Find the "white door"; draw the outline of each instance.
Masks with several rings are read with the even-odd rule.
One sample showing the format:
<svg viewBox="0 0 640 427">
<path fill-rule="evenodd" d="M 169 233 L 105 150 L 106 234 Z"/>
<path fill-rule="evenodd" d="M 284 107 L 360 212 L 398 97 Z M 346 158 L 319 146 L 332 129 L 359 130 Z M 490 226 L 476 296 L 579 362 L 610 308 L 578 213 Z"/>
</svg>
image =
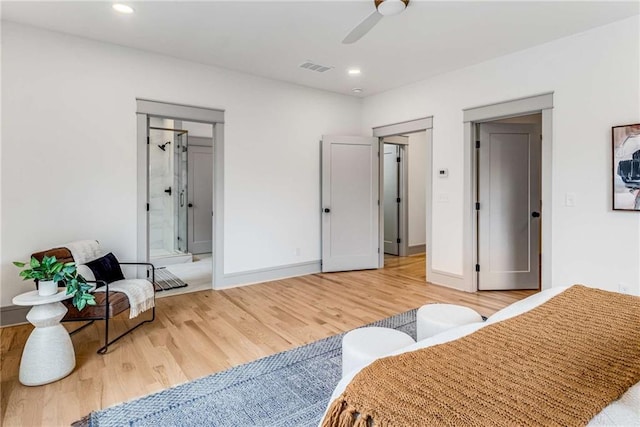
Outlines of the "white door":
<svg viewBox="0 0 640 427">
<path fill-rule="evenodd" d="M 212 147 L 190 145 L 188 149 L 188 230 L 188 251 L 193 254 L 212 253 L 212 209 L 213 187 L 213 158 Z"/>
<path fill-rule="evenodd" d="M 379 259 L 378 168 L 378 138 L 323 136 L 322 147 L 322 271 L 327 272 L 378 268 Z"/>
<path fill-rule="evenodd" d="M 539 124 L 504 124 L 488 123 L 480 125 L 480 146 L 478 150 L 479 193 L 478 232 L 478 290 L 538 289 L 540 269 L 540 200 L 541 130 Z"/>
<path fill-rule="evenodd" d="M 400 170 L 399 166 L 400 152 L 400 146 L 391 144 L 384 144 L 384 175 L 383 179 L 384 185 L 384 248 L 384 253 L 395 255 L 399 255 L 399 212 L 400 208 L 399 201 L 400 196 L 399 179 Z"/>
</svg>

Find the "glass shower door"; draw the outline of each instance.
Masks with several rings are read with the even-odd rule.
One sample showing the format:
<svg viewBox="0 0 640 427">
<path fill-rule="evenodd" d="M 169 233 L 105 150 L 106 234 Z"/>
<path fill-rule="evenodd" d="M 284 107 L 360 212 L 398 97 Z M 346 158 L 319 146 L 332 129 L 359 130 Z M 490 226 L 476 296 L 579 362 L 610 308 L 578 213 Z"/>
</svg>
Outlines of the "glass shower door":
<svg viewBox="0 0 640 427">
<path fill-rule="evenodd" d="M 167 127 L 149 127 L 148 161 L 149 173 L 149 244 L 150 254 L 152 258 L 167 256 L 174 256 L 188 253 L 187 242 L 187 215 L 188 211 L 187 186 L 188 156 L 187 158 L 188 133 L 184 130 L 170 128 L 175 123 L 162 123 Z"/>
<path fill-rule="evenodd" d="M 188 177 L 187 173 L 188 169 L 188 132 L 184 131 L 176 136 L 174 171 L 174 181 L 177 194 L 175 210 L 176 214 L 175 231 L 175 248 L 180 252 L 184 253 L 188 252 L 187 243 L 187 226 L 188 204 L 187 197 L 188 193 L 187 189 Z"/>
</svg>

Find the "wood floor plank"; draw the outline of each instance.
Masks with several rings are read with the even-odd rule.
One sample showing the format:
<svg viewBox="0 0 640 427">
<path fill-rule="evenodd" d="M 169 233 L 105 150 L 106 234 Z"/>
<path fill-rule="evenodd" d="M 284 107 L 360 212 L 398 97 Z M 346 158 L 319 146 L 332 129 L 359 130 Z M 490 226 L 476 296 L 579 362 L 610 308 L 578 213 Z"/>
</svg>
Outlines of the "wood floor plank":
<svg viewBox="0 0 640 427">
<path fill-rule="evenodd" d="M 157 318 L 154 323 L 146 324 L 111 347 L 108 354 L 102 356 L 94 353 L 101 344 L 103 325 L 95 324 L 72 336 L 78 364 L 72 374 L 58 382 L 38 387 L 25 387 L 17 381 L 21 353 L 32 326 L 24 325 L 0 329 L 1 422 L 3 426 L 50 426 L 67 425 L 94 410 L 101 409 L 272 354 L 283 351 L 433 302 L 455 303 L 470 306 L 484 315 L 489 315 L 509 304 L 531 295 L 533 291 L 486 292 L 466 293 L 426 283 L 424 254 L 408 257 L 387 257 L 386 269 L 339 273 L 317 274 L 219 291 L 203 291 L 157 299 Z M 129 323 L 126 314 L 115 319 L 113 334 L 123 330 Z"/>
</svg>

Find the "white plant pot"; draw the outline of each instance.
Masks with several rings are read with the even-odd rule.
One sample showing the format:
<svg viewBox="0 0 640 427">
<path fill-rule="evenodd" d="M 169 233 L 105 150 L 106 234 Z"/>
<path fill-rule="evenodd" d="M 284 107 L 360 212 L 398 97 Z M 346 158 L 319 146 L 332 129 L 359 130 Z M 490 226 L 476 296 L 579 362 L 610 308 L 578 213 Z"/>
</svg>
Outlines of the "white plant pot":
<svg viewBox="0 0 640 427">
<path fill-rule="evenodd" d="M 48 296 L 56 294 L 58 292 L 58 288 L 57 283 L 51 280 L 52 281 L 39 281 L 38 284 L 38 294 L 41 296 Z"/>
</svg>

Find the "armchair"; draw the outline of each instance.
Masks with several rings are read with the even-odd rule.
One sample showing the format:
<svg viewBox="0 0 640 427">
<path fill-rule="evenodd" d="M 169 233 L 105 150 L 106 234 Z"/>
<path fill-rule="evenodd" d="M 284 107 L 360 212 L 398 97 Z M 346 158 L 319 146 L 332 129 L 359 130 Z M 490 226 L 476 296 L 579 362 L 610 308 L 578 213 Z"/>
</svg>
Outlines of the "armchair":
<svg viewBox="0 0 640 427">
<path fill-rule="evenodd" d="M 88 283 L 95 283 L 98 292 L 94 292 L 96 305 L 87 306 L 81 311 L 74 307 L 70 299 L 62 302 L 68 310 L 61 322 L 86 322 L 85 324 L 71 331 L 70 336 L 92 324 L 97 320 L 104 320 L 104 345 L 97 350 L 97 354 L 105 354 L 109 346 L 144 324 L 155 320 L 155 292 L 152 299 L 151 317 L 137 323 L 115 338 L 109 339 L 109 327 L 110 319 L 132 308 L 129 298 L 124 292 L 110 290 L 110 284 L 104 280 L 96 279 L 90 269 L 84 263 L 80 263 L 75 260 L 71 250 L 66 247 L 58 247 L 35 253 L 31 255 L 40 261 L 45 256 L 55 256 L 60 262 L 76 262 L 80 274 L 85 277 Z M 152 263 L 140 262 L 118 262 L 119 265 L 138 266 L 146 266 L 147 278 L 151 279 L 152 288 L 155 283 L 155 268 Z M 139 281 L 149 282 L 144 279 L 125 279 L 112 282 L 111 286 L 122 289 Z"/>
</svg>

